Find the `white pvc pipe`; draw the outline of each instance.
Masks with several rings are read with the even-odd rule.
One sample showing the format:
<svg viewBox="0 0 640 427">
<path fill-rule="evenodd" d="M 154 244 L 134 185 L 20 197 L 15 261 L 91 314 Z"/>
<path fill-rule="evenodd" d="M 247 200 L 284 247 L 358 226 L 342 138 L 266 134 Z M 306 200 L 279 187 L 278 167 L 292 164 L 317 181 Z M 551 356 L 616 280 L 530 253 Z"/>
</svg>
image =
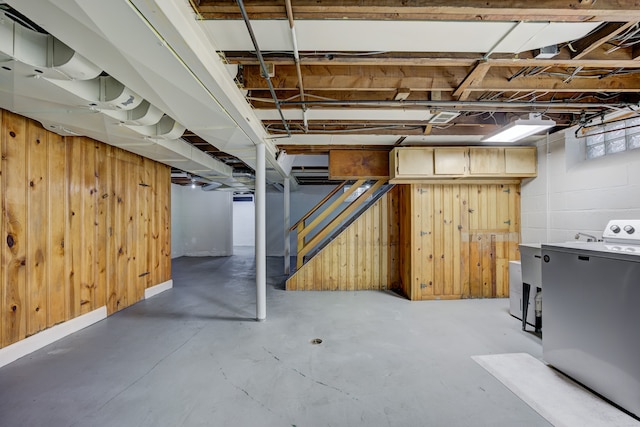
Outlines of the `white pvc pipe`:
<svg viewBox="0 0 640 427">
<path fill-rule="evenodd" d="M 261 321 L 265 320 L 266 316 L 266 211 L 265 207 L 266 185 L 265 154 L 265 143 L 260 143 L 256 145 L 255 188 L 255 248 L 256 270 L 256 320 Z"/>
<path fill-rule="evenodd" d="M 283 192 L 284 199 L 284 274 L 289 276 L 290 272 L 290 205 L 290 178 L 284 178 L 284 194 Z"/>
</svg>

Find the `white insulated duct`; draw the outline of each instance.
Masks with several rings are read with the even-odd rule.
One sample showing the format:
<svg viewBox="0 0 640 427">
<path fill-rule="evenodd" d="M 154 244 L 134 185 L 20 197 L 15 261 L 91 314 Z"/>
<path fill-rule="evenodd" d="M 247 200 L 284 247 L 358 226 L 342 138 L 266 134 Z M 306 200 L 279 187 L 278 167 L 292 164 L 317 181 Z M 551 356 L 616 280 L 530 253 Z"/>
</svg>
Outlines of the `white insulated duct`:
<svg viewBox="0 0 640 427">
<path fill-rule="evenodd" d="M 142 103 L 144 99 L 140 96 L 114 78 L 109 76 L 101 76 L 90 80 L 61 80 L 43 77 L 48 81 L 83 100 L 85 104 L 95 110 L 121 110 L 125 111 L 134 109 Z"/>
<path fill-rule="evenodd" d="M 34 111 L 32 107 L 18 108 L 15 112 L 37 120 L 48 130 L 64 136 L 89 136 L 126 150 L 174 167 L 201 175 L 227 178 L 237 183 L 232 177 L 232 168 L 180 139 L 185 130 L 183 126 L 111 76 L 101 76 L 102 70 L 53 36 L 41 33 L 25 27 L 8 18 L 0 11 L 0 60 L 12 63 L 7 71 L 13 72 L 13 79 L 38 79 L 40 90 L 36 92 L 41 99 L 47 102 L 59 102 L 62 93 L 54 87 L 64 90 L 66 100 L 73 99 L 73 108 L 51 112 Z M 87 112 L 104 114 L 106 121 L 92 121 L 102 123 L 103 134 L 93 132 L 88 123 L 92 122 Z M 131 132 L 123 132 L 123 126 L 135 131 L 139 136 L 138 140 L 131 138 Z M 33 70 L 33 74 L 25 74 L 23 70 Z M 59 111 L 66 111 L 62 116 Z"/>
<path fill-rule="evenodd" d="M 101 69 L 54 37 L 48 34 L 43 34 L 23 27 L 0 15 L 0 52 L 18 61 L 32 66 L 46 77 L 52 79 L 79 80 L 87 80 L 95 78 L 101 73 Z"/>
<path fill-rule="evenodd" d="M 142 135 L 143 135 L 152 139 L 154 138 L 166 140 L 170 140 L 180 138 L 185 131 L 185 127 L 165 114 L 155 125 L 143 126 L 139 126 L 127 125 L 127 127 Z"/>
<path fill-rule="evenodd" d="M 123 110 L 102 110 L 102 113 L 117 120 L 123 124 L 135 126 L 149 126 L 158 123 L 164 114 L 160 109 L 152 105 L 144 99 L 137 107 L 131 110 L 121 111 Z"/>
</svg>

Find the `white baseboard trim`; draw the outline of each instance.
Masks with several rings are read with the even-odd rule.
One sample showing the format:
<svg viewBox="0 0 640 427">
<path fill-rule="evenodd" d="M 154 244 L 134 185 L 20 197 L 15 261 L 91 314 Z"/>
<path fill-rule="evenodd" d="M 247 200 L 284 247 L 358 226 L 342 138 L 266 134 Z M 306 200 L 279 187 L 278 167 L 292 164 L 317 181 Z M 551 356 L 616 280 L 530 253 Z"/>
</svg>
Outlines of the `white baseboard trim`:
<svg viewBox="0 0 640 427">
<path fill-rule="evenodd" d="M 156 295 L 172 288 L 173 287 L 173 283 L 172 279 L 169 280 L 163 283 L 153 286 L 149 288 L 145 289 L 145 299 L 147 299 Z"/>
<path fill-rule="evenodd" d="M 8 346 L 0 349 L 0 367 L 4 366 L 43 347 L 106 318 L 108 309 L 104 306 L 95 310 L 40 332 Z"/>
</svg>

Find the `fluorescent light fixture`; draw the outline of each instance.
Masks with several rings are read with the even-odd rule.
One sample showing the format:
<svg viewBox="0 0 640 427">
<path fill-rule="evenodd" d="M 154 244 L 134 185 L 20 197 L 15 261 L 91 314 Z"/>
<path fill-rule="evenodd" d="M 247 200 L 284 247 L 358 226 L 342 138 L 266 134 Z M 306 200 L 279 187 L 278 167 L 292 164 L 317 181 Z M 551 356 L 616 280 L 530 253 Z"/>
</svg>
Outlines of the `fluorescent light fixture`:
<svg viewBox="0 0 640 427">
<path fill-rule="evenodd" d="M 510 142 L 515 142 L 529 136 L 543 131 L 555 126 L 556 122 L 552 120 L 543 120 L 540 115 L 534 114 L 530 114 L 529 119 L 518 119 L 504 127 L 497 132 L 482 139 L 481 142 L 499 142 L 503 143 Z"/>
</svg>

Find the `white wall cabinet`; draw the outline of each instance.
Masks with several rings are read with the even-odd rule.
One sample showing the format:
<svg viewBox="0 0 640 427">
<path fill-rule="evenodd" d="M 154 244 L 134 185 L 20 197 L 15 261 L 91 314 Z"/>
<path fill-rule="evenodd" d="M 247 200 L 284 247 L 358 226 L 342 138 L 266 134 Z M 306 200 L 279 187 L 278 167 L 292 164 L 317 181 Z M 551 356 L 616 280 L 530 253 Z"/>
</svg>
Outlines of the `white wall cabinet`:
<svg viewBox="0 0 640 427">
<path fill-rule="evenodd" d="M 537 168 L 536 147 L 396 147 L 390 153 L 390 179 L 392 183 L 414 183 L 423 180 L 456 179 L 517 178 L 533 177 L 537 176 Z"/>
</svg>

